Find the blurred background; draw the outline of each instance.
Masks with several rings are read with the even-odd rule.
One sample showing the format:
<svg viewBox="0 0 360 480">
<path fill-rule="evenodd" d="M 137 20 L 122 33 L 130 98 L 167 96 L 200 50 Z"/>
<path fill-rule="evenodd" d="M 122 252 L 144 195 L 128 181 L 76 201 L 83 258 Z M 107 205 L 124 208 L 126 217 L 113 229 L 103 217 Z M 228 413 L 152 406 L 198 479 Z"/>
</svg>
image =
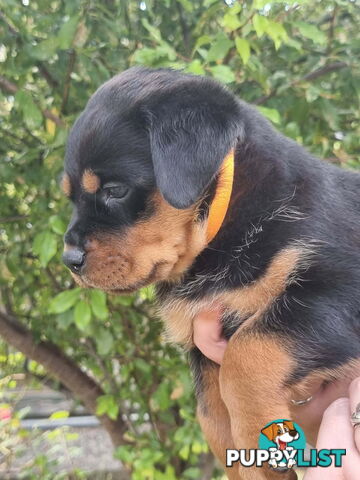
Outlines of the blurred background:
<svg viewBox="0 0 360 480">
<path fill-rule="evenodd" d="M 205 444 L 195 418 L 194 395 L 185 356 L 178 348 L 165 344 L 155 313 L 151 288 L 143 290 L 135 296 L 107 298 L 103 292 L 77 289 L 60 261 L 63 234 L 71 211 L 58 186 L 68 129 L 99 84 L 132 65 L 174 68 L 219 79 L 243 99 L 253 104 L 282 131 L 318 155 L 345 168 L 359 168 L 359 91 L 360 11 L 354 0 L 279 1 L 163 0 L 0 0 L 0 395 L 0 479 L 29 478 L 39 480 L 97 478 L 147 480 L 187 479 L 216 480 L 223 478 Z"/>
</svg>

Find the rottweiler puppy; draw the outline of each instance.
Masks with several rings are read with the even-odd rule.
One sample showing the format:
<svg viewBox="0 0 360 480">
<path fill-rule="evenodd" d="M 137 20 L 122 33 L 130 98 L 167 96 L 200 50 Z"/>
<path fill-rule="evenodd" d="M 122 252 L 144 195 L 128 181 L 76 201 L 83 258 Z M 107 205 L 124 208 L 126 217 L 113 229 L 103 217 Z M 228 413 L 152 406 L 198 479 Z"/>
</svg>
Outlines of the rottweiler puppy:
<svg viewBox="0 0 360 480">
<path fill-rule="evenodd" d="M 355 375 L 360 369 L 360 196 L 360 175 L 312 157 L 305 149 L 276 131 L 258 111 L 240 100 L 214 80 L 165 69 L 132 68 L 114 77 L 97 90 L 74 125 L 68 139 L 62 187 L 75 208 L 65 238 L 64 260 L 78 284 L 118 294 L 132 292 L 154 282 L 165 326 L 171 340 L 183 344 L 190 352 L 196 385 L 199 421 L 212 450 L 224 464 L 226 448 L 257 448 L 258 435 L 266 423 L 278 419 L 296 419 L 297 404 L 312 395 L 324 382 Z M 192 342 L 193 318 L 201 308 L 223 305 L 223 333 L 229 341 L 221 367 L 204 357 Z M 240 468 L 226 469 L 230 479 L 273 479 L 280 475 L 269 468 Z M 289 471 L 282 478 L 294 478 L 296 473 Z M 314 441 L 313 431 L 306 434 Z"/>
</svg>

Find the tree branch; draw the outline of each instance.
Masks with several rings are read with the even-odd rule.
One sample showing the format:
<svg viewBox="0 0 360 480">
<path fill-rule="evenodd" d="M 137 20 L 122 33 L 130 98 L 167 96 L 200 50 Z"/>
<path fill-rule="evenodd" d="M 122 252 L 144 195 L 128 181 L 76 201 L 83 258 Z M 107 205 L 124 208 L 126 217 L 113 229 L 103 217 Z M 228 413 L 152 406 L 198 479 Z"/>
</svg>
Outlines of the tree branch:
<svg viewBox="0 0 360 480">
<path fill-rule="evenodd" d="M 67 70 L 65 79 L 64 84 L 62 99 L 62 103 L 60 111 L 63 112 L 65 111 L 68 100 L 70 90 L 71 80 L 71 75 L 73 71 L 75 65 L 76 57 L 76 53 L 74 49 L 71 49 L 69 53 L 69 58 Z"/>
<path fill-rule="evenodd" d="M 298 79 L 296 79 L 289 83 L 286 88 L 289 88 L 303 81 L 312 81 L 320 77 L 338 70 L 345 68 L 349 66 L 346 62 L 341 62 L 337 62 L 331 63 L 312 71 Z M 268 94 L 260 97 L 252 102 L 252 103 L 256 105 L 260 105 L 264 103 L 271 98 L 277 94 L 277 88 L 275 88 Z"/>
<path fill-rule="evenodd" d="M 18 35 L 18 31 L 15 28 L 8 20 L 5 16 L 3 12 L 0 11 L 0 20 L 2 20 L 5 24 L 9 30 L 11 34 L 16 36 Z"/>
<path fill-rule="evenodd" d="M 56 88 L 59 86 L 59 82 L 58 81 L 50 72 L 42 62 L 37 62 L 37 66 L 38 66 L 40 72 L 47 82 L 50 87 L 52 88 Z"/>
<path fill-rule="evenodd" d="M 79 398 L 89 411 L 95 414 L 97 405 L 97 399 L 105 393 L 98 384 L 84 372 L 68 357 L 55 345 L 47 341 L 41 341 L 37 343 L 30 332 L 14 317 L 0 310 L 0 334 L 5 341 L 28 357 L 41 364 L 49 373 L 55 377 L 71 391 L 75 397 Z M 119 414 L 117 419 L 113 420 L 105 415 L 99 417 L 102 426 L 106 429 L 110 436 L 114 446 L 124 445 L 128 443 L 124 438 L 124 434 L 127 430 L 127 426 Z"/>
<path fill-rule="evenodd" d="M 181 27 L 183 39 L 184 48 L 186 53 L 187 56 L 190 50 L 190 32 L 183 13 L 183 8 L 181 4 L 178 0 L 175 1 L 177 11 L 179 16 L 179 22 Z"/>
<path fill-rule="evenodd" d="M 0 75 L 0 89 L 4 91 L 5 93 L 14 94 L 18 91 L 18 86 L 8 80 L 4 77 Z M 56 125 L 61 126 L 65 126 L 65 124 L 63 120 L 59 117 L 54 114 L 53 114 L 50 110 L 46 109 L 41 111 L 44 117 L 49 119 L 53 121 Z"/>
<path fill-rule="evenodd" d="M 16 93 L 18 89 L 16 85 L 5 78 L 6 77 L 0 76 L 0 88 L 7 93 L 14 94 Z"/>
<path fill-rule="evenodd" d="M 338 61 L 340 62 L 336 62 L 329 64 L 328 64 L 313 71 L 307 74 L 300 79 L 300 81 L 310 81 L 318 78 L 319 77 L 338 70 L 348 67 L 348 64 L 346 62 L 342 62 Z"/>
<path fill-rule="evenodd" d="M 27 219 L 30 216 L 26 215 L 13 215 L 15 216 L 5 217 L 0 217 L 0 223 L 12 223 Z M 8 133 L 7 131 L 6 133 Z"/>
</svg>

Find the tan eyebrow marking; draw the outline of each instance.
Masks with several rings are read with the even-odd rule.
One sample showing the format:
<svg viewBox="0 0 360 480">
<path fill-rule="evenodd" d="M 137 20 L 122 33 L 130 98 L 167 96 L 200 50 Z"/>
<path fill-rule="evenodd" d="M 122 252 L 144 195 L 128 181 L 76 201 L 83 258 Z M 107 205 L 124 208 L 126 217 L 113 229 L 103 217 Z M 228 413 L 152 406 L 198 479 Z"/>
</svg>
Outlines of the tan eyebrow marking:
<svg viewBox="0 0 360 480">
<path fill-rule="evenodd" d="M 60 183 L 60 187 L 64 194 L 68 197 L 70 197 L 71 193 L 71 184 L 69 176 L 67 173 L 64 173 L 61 179 Z"/>
<path fill-rule="evenodd" d="M 100 180 L 98 176 L 95 173 L 88 169 L 86 169 L 83 174 L 82 179 L 82 186 L 85 192 L 93 194 L 94 193 L 100 188 Z"/>
</svg>

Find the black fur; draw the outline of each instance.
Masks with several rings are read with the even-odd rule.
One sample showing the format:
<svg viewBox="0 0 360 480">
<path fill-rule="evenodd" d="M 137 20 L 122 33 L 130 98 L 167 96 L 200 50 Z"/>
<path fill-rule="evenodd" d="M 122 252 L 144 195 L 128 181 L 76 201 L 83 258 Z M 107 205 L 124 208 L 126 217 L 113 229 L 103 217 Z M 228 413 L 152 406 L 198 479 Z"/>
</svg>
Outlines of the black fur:
<svg viewBox="0 0 360 480">
<path fill-rule="evenodd" d="M 298 144 L 280 134 L 253 108 L 237 99 L 229 92 L 212 80 L 167 70 L 154 71 L 138 68 L 127 71 L 104 84 L 95 94 L 74 126 L 69 139 L 65 168 L 71 179 L 76 212 L 74 220 L 66 236 L 69 243 L 82 245 L 87 235 L 96 230 L 123 230 L 145 215 L 151 215 L 151 206 L 146 201 L 157 186 L 168 202 L 178 208 L 188 207 L 204 195 L 201 216 L 206 217 L 216 184 L 216 174 L 225 155 L 236 144 L 234 187 L 230 206 L 222 228 L 210 245 L 198 257 L 180 284 L 174 286 L 166 283 L 156 286 L 160 300 L 172 295 L 195 298 L 249 284 L 261 275 L 275 254 L 288 245 L 300 243 L 312 250 L 311 261 L 300 273 L 296 284 L 292 284 L 267 313 L 257 327 L 263 332 L 292 339 L 293 348 L 291 353 L 298 365 L 288 382 L 295 382 L 315 369 L 338 366 L 351 359 L 360 357 L 360 178 L 359 174 L 333 166 L 312 156 Z M 79 197 L 80 172 L 85 166 L 97 173 L 104 183 L 116 180 L 130 185 L 132 190 L 128 201 L 108 209 L 103 206 L 101 198 Z M 229 337 L 242 319 L 228 321 L 224 318 L 224 331 Z M 204 360 L 200 354 L 193 354 L 193 363 L 200 365 Z"/>
</svg>

